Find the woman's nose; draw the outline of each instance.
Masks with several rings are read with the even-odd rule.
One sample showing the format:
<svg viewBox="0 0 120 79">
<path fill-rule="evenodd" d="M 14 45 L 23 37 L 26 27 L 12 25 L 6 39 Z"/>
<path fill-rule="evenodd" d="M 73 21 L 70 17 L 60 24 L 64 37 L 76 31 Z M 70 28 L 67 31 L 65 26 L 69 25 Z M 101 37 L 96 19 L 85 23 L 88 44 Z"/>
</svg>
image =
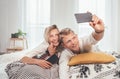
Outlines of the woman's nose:
<svg viewBox="0 0 120 79">
<path fill-rule="evenodd" d="M 57 40 L 58 38 L 59 37 L 55 36 L 54 35 L 53 40 Z"/>
</svg>

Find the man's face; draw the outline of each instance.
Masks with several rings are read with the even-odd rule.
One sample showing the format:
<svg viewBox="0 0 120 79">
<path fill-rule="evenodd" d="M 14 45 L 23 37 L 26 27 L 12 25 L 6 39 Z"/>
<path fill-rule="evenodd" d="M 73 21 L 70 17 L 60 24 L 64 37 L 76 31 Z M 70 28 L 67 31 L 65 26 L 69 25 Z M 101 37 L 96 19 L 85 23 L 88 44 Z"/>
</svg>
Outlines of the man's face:
<svg viewBox="0 0 120 79">
<path fill-rule="evenodd" d="M 69 49 L 74 52 L 78 52 L 79 50 L 79 43 L 78 38 L 76 34 L 71 33 L 68 35 L 64 36 L 63 41 L 63 45 L 64 47 Z"/>
<path fill-rule="evenodd" d="M 48 36 L 48 40 L 51 45 L 52 42 L 53 46 L 58 46 L 59 44 L 59 31 L 56 29 L 52 29 L 54 30 L 51 30 Z"/>
</svg>

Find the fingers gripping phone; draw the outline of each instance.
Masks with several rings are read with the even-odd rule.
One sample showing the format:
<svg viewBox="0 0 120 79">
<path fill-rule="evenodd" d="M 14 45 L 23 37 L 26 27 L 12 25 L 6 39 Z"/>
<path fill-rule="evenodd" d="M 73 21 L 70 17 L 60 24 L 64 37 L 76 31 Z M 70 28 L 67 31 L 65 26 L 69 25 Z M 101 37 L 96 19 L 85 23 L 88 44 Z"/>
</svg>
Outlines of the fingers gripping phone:
<svg viewBox="0 0 120 79">
<path fill-rule="evenodd" d="M 75 16 L 77 23 L 81 23 L 90 22 L 92 21 L 92 14 L 90 13 L 76 13 Z"/>
</svg>

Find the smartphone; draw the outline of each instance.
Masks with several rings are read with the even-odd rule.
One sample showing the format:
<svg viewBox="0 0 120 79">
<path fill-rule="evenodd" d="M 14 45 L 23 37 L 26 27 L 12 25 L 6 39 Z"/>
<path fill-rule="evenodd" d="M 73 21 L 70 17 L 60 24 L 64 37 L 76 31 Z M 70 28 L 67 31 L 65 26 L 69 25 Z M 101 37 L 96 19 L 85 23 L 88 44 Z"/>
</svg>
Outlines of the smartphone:
<svg viewBox="0 0 120 79">
<path fill-rule="evenodd" d="M 77 23 L 81 23 L 90 22 L 92 21 L 92 14 L 90 13 L 76 13 L 75 16 Z"/>
<path fill-rule="evenodd" d="M 55 54 L 53 55 L 49 58 L 46 60 L 49 62 L 53 64 L 54 64 L 58 62 L 59 59 Z"/>
</svg>

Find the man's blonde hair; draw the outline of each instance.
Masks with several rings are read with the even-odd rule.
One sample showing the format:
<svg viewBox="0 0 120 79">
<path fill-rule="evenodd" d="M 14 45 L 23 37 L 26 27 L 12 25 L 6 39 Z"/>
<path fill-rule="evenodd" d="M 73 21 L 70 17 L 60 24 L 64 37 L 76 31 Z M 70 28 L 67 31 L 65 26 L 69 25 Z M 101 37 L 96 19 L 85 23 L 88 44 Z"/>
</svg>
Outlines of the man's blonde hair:
<svg viewBox="0 0 120 79">
<path fill-rule="evenodd" d="M 49 34 L 53 29 L 57 29 L 59 31 L 58 27 L 56 25 L 52 25 L 50 26 L 45 29 L 44 36 L 45 39 L 48 43 L 49 39 L 47 38 L 49 38 Z"/>
<path fill-rule="evenodd" d="M 64 36 L 69 35 L 71 33 L 75 34 L 74 31 L 69 28 L 65 28 L 61 30 L 59 34 L 60 34 L 60 41 L 63 42 L 63 40 Z"/>
</svg>

